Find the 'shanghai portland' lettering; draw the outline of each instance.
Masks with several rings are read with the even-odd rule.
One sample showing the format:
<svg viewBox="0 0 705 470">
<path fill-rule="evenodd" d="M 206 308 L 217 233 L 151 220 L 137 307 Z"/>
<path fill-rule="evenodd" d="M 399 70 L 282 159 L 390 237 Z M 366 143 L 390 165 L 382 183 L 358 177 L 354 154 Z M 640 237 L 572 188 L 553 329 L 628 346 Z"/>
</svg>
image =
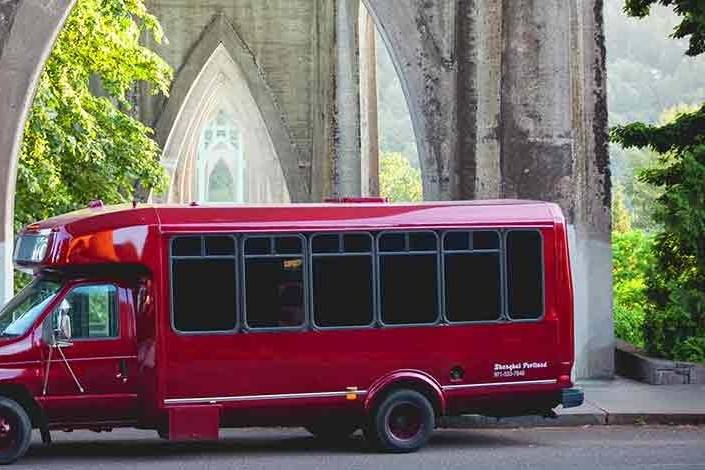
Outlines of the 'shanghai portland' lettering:
<svg viewBox="0 0 705 470">
<path fill-rule="evenodd" d="M 519 362 L 507 364 L 494 363 L 494 371 L 507 371 L 527 369 L 540 369 L 549 367 L 547 362 Z"/>
</svg>

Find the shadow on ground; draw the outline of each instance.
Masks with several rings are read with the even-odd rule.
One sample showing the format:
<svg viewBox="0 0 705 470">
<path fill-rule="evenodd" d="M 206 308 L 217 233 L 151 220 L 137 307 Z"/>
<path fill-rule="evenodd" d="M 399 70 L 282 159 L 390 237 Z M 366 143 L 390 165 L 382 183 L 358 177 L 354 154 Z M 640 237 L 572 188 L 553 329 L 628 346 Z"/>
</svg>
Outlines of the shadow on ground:
<svg viewBox="0 0 705 470">
<path fill-rule="evenodd" d="M 175 443 L 154 439 L 130 439 L 110 437 L 103 439 L 99 435 L 92 439 L 89 434 L 85 439 L 61 438 L 48 447 L 35 442 L 21 463 L 33 465 L 40 465 L 45 462 L 57 463 L 61 459 L 71 460 L 75 458 L 85 459 L 92 457 L 103 459 L 119 458 L 124 461 L 132 459 L 144 460 L 185 459 L 200 459 L 207 457 L 231 456 L 236 457 L 267 456 L 278 457 L 301 454 L 374 454 L 359 432 L 345 442 L 331 443 L 321 441 L 305 434 L 285 430 L 281 431 L 243 432 L 241 436 L 236 432 L 230 432 L 221 440 L 214 442 Z M 442 430 L 434 433 L 426 451 L 443 450 L 450 448 L 495 448 L 534 445 L 538 443 L 522 437 L 472 430 Z"/>
</svg>

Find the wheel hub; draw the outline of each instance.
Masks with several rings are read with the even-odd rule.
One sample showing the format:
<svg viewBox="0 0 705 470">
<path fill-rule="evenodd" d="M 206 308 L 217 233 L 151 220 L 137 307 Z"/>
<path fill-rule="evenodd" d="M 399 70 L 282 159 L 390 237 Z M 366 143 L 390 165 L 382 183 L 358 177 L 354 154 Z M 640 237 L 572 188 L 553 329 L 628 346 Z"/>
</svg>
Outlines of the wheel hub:
<svg viewBox="0 0 705 470">
<path fill-rule="evenodd" d="M 388 419 L 388 424 L 391 434 L 398 439 L 403 440 L 413 439 L 422 430 L 422 419 L 421 410 L 415 405 L 408 403 L 404 403 L 398 405 L 391 410 Z"/>
</svg>

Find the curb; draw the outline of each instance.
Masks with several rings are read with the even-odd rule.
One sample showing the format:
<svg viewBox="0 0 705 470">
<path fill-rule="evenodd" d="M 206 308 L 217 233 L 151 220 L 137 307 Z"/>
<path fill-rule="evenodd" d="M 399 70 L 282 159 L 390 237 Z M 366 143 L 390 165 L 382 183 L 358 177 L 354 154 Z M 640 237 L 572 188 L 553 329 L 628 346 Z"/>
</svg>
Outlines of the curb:
<svg viewBox="0 0 705 470">
<path fill-rule="evenodd" d="M 442 418 L 439 423 L 439 427 L 452 429 L 477 428 L 518 428 L 541 427 L 569 427 L 623 425 L 705 425 L 705 413 L 614 413 L 610 414 L 604 413 L 573 413 L 560 415 L 556 418 L 545 418 L 537 416 L 502 418 L 500 419 L 475 415 L 466 415 Z"/>
</svg>

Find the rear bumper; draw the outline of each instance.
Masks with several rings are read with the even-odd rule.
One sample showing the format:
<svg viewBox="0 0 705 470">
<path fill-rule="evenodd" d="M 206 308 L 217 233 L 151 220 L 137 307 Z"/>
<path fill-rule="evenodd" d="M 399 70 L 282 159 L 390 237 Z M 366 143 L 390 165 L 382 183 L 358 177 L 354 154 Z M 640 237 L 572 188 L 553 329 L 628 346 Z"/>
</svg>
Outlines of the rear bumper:
<svg viewBox="0 0 705 470">
<path fill-rule="evenodd" d="M 577 407 L 583 404 L 584 400 L 584 394 L 582 390 L 577 388 L 570 388 L 561 390 L 560 402 L 563 408 L 570 408 Z"/>
</svg>

